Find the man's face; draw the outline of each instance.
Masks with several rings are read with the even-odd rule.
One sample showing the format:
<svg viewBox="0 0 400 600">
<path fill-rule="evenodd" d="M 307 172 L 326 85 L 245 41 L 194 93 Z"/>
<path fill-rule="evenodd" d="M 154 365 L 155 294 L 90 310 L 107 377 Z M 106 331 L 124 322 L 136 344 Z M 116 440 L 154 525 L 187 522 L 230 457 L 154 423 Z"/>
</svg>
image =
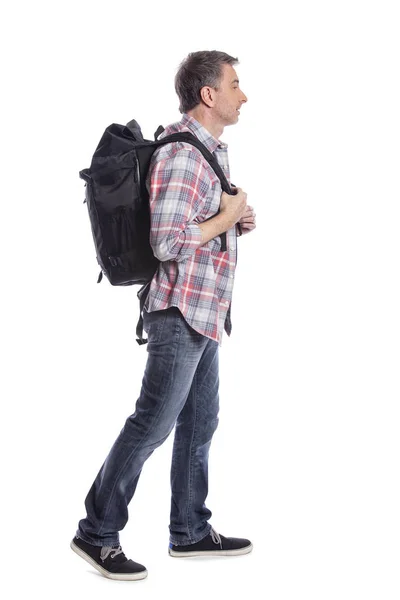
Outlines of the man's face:
<svg viewBox="0 0 400 600">
<path fill-rule="evenodd" d="M 244 102 L 247 102 L 247 98 L 241 90 L 239 86 L 239 79 L 234 68 L 230 65 L 222 64 L 223 76 L 218 89 L 215 91 L 216 97 L 214 109 L 214 113 L 216 117 L 221 123 L 224 126 L 237 123 L 239 116 L 239 110 Z"/>
</svg>

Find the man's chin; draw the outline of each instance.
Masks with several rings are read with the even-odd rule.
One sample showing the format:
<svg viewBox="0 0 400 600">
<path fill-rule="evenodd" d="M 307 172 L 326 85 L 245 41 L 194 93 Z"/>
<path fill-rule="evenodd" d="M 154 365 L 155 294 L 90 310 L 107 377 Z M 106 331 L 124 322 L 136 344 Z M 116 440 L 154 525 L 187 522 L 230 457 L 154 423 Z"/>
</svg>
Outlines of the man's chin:
<svg viewBox="0 0 400 600">
<path fill-rule="evenodd" d="M 232 117 L 230 121 L 226 123 L 226 126 L 233 125 L 237 123 L 239 119 L 239 113 L 236 113 L 236 115 Z"/>
</svg>

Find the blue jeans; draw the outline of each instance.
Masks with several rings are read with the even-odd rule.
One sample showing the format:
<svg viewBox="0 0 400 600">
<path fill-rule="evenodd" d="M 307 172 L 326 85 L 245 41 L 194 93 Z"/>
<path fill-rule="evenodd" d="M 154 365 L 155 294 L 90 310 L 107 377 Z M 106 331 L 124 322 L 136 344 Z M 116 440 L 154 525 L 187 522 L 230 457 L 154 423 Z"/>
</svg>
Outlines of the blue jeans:
<svg viewBox="0 0 400 600">
<path fill-rule="evenodd" d="M 178 308 L 171 308 L 148 313 L 144 310 L 144 327 L 148 335 L 148 357 L 135 412 L 127 418 L 124 426 L 99 472 L 85 500 L 87 516 L 79 522 L 77 535 L 87 542 L 98 546 L 119 544 L 119 531 L 123 529 L 128 519 L 128 505 L 134 494 L 144 462 L 167 438 L 176 424 L 171 469 L 171 482 L 170 543 L 183 546 L 197 542 L 209 534 L 211 526 L 208 522 L 212 513 L 205 505 L 208 489 L 208 457 L 212 436 L 218 425 L 219 395 L 218 343 L 198 333 L 187 324 Z"/>
</svg>

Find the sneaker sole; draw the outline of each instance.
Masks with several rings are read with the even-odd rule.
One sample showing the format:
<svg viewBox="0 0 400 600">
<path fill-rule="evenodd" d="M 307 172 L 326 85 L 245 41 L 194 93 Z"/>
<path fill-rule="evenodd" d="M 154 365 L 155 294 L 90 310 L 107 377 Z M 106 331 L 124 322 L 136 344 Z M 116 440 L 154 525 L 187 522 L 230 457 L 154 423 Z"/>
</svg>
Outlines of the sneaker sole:
<svg viewBox="0 0 400 600">
<path fill-rule="evenodd" d="M 181 552 L 168 548 L 169 555 L 173 557 L 182 558 L 188 557 L 203 556 L 234 556 L 243 555 L 251 552 L 253 548 L 252 544 L 243 548 L 230 550 L 221 550 L 203 551 L 199 551 Z"/>
<path fill-rule="evenodd" d="M 127 574 L 123 573 L 112 573 L 106 570 L 96 563 L 90 556 L 77 546 L 71 540 L 70 546 L 72 550 L 87 562 L 104 576 L 111 579 L 116 580 L 125 580 L 123 581 L 140 580 L 146 578 L 148 574 L 147 570 L 136 573 Z"/>
</svg>

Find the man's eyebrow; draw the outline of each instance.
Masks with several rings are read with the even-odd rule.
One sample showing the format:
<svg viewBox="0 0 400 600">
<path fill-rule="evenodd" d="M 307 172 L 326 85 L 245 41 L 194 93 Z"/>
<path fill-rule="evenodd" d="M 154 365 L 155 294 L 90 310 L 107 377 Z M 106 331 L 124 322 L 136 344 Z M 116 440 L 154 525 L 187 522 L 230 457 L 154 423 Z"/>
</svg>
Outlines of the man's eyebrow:
<svg viewBox="0 0 400 600">
<path fill-rule="evenodd" d="M 238 79 L 234 79 L 231 83 L 231 84 L 234 83 L 239 83 L 239 80 Z"/>
</svg>

